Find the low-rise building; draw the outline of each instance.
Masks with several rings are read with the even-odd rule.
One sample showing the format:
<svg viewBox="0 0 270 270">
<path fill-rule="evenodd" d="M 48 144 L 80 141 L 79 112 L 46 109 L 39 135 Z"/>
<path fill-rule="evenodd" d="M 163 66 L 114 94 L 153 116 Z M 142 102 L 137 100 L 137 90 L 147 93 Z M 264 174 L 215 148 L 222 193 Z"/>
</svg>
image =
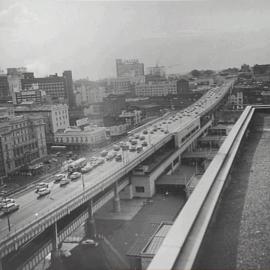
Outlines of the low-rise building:
<svg viewBox="0 0 270 270">
<path fill-rule="evenodd" d="M 51 143 L 55 140 L 53 134 L 59 130 L 67 129 L 70 126 L 69 121 L 69 117 L 68 106 L 65 104 L 56 104 L 54 105 L 30 106 L 19 106 L 15 108 L 15 114 L 18 115 L 25 115 L 32 114 L 37 115 L 41 115 L 46 118 L 45 119 L 46 127 L 45 125 L 46 139 L 47 143 Z"/>
<path fill-rule="evenodd" d="M 177 95 L 177 81 L 175 80 L 164 80 L 162 81 L 149 81 L 148 83 L 140 84 L 136 84 L 135 87 L 135 92 L 136 96 L 162 96 L 173 95 Z"/>
<path fill-rule="evenodd" d="M 0 177 L 4 177 L 18 169 L 23 166 L 27 165 L 31 162 L 36 161 L 46 156 L 47 152 L 45 134 L 45 124 L 44 120 L 42 116 L 31 115 L 23 116 L 17 116 L 3 115 L 0 119 Z"/>
<path fill-rule="evenodd" d="M 119 116 L 120 118 L 125 119 L 125 121 L 127 125 L 127 127 L 130 127 L 135 126 L 141 123 L 142 119 L 142 111 L 139 110 L 129 111 L 124 110 Z"/>
<path fill-rule="evenodd" d="M 60 145 L 75 146 L 86 145 L 90 146 L 99 145 L 103 143 L 109 139 L 106 132 L 106 128 L 104 127 L 99 127 L 87 126 L 82 129 L 78 127 L 74 126 L 76 127 L 70 127 L 64 130 L 60 130 L 55 133 L 54 136 L 54 140 L 55 144 Z"/>
<path fill-rule="evenodd" d="M 119 125 L 114 125 L 106 127 L 106 128 L 108 131 L 111 137 L 117 137 L 123 135 L 127 133 L 127 124 L 117 124 Z"/>
</svg>

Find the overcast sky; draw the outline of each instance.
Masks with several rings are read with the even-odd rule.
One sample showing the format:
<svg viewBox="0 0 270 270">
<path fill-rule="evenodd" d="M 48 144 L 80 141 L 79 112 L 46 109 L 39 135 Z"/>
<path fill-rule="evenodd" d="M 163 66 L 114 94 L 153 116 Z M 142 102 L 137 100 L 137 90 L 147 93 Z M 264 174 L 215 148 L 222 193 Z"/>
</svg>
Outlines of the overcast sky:
<svg viewBox="0 0 270 270">
<path fill-rule="evenodd" d="M 0 0 L 0 66 L 3 70 L 9 67 L 26 66 L 29 71 L 34 71 L 36 75 L 43 76 L 52 73 L 61 73 L 66 69 L 73 70 L 73 78 L 86 78 L 95 79 L 115 76 L 115 58 L 137 58 L 147 66 L 158 64 L 168 66 L 167 73 L 185 72 L 195 68 L 220 69 L 231 66 L 239 66 L 243 63 L 270 63 L 270 1 L 229 0 L 195 1 L 190 0 L 173 2 L 166 1 L 150 2 L 139 1 L 135 2 L 125 2 L 55 1 L 39 0 L 25 1 Z"/>
</svg>

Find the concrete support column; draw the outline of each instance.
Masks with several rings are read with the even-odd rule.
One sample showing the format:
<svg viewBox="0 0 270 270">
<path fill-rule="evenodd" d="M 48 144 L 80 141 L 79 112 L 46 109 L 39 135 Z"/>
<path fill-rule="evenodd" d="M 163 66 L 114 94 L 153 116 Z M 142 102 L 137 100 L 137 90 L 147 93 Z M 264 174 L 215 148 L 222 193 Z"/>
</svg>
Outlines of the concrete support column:
<svg viewBox="0 0 270 270">
<path fill-rule="evenodd" d="M 118 184 L 116 181 L 114 184 L 114 191 L 113 206 L 113 211 L 116 212 L 120 212 L 121 210 L 120 200 L 119 195 L 118 188 Z"/>
<path fill-rule="evenodd" d="M 93 202 L 91 199 L 88 204 L 88 214 L 89 216 L 86 222 L 85 226 L 86 226 L 85 230 L 86 234 L 87 237 L 91 238 L 95 238 L 97 233 L 96 232 L 96 225 L 94 217 L 93 206 Z"/>
<path fill-rule="evenodd" d="M 52 270 L 59 270 L 63 269 L 63 266 L 60 254 L 59 246 L 58 231 L 57 225 L 56 221 L 53 225 L 52 232 L 52 243 L 51 260 L 51 264 Z"/>
</svg>

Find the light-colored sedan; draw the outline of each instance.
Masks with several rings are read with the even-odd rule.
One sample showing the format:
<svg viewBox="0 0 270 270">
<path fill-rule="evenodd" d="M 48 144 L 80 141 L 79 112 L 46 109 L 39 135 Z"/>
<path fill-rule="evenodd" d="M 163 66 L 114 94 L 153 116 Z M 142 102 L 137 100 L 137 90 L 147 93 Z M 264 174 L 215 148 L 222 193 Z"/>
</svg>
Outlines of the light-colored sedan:
<svg viewBox="0 0 270 270">
<path fill-rule="evenodd" d="M 74 180 L 80 177 L 81 177 L 81 173 L 79 172 L 75 172 L 71 174 L 70 177 L 71 180 Z"/>
<path fill-rule="evenodd" d="M 51 190 L 47 188 L 40 188 L 38 192 L 37 193 L 39 197 L 40 197 L 50 194 Z"/>
</svg>

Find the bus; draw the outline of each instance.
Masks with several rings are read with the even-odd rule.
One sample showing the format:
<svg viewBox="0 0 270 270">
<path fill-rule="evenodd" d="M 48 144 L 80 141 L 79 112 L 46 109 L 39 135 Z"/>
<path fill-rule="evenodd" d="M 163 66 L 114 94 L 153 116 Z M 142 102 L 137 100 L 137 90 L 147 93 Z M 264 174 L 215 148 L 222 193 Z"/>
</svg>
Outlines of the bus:
<svg viewBox="0 0 270 270">
<path fill-rule="evenodd" d="M 82 158 L 78 159 L 74 161 L 69 164 L 68 165 L 68 172 L 71 173 L 75 171 L 78 171 L 87 164 L 87 162 L 86 158 Z"/>
<path fill-rule="evenodd" d="M 58 151 L 56 152 L 60 151 L 64 151 L 68 148 L 65 146 L 52 146 L 49 148 L 53 151 Z"/>
</svg>

